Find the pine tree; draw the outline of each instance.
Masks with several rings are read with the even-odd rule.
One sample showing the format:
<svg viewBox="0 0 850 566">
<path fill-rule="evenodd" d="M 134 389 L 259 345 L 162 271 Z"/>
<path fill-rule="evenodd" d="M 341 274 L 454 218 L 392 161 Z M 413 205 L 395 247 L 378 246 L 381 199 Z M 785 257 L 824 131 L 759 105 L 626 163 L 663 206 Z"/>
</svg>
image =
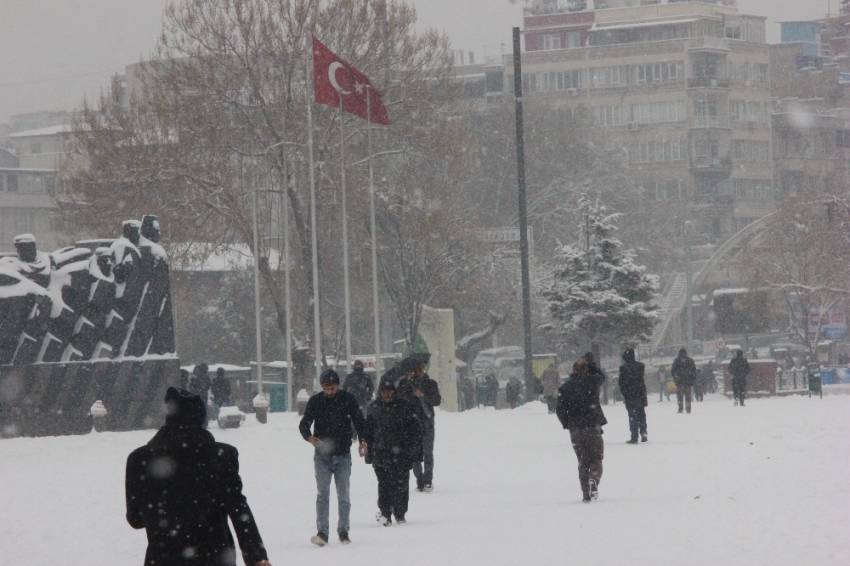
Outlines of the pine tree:
<svg viewBox="0 0 850 566">
<path fill-rule="evenodd" d="M 632 343 L 648 341 L 656 322 L 656 307 L 650 303 L 659 291 L 658 277 L 647 273 L 645 267 L 636 263 L 633 250 L 623 250 L 623 244 L 614 235 L 617 228 L 614 223 L 622 215 L 611 213 L 603 206 L 582 197 L 580 205 L 587 223 L 581 227 L 582 241 L 579 245 L 563 245 L 557 253 L 551 280 L 542 292 L 556 328 L 566 342 L 576 345 L 597 344 L 601 342 Z"/>
</svg>

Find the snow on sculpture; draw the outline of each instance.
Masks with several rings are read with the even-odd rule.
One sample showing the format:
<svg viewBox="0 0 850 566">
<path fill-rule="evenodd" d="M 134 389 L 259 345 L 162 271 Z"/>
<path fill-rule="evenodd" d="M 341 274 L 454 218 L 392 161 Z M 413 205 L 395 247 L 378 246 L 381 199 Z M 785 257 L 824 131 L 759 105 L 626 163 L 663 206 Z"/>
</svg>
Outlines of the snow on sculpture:
<svg viewBox="0 0 850 566">
<path fill-rule="evenodd" d="M 0 365 L 21 365 L 49 362 L 65 362 L 131 358 L 175 353 L 167 255 L 160 243 L 159 219 L 150 214 L 141 221 L 129 220 L 122 224 L 122 236 L 114 241 L 95 240 L 79 242 L 75 247 L 64 248 L 49 254 L 38 250 L 36 238 L 30 233 L 15 237 L 16 256 L 0 257 L 0 361 Z"/>
</svg>

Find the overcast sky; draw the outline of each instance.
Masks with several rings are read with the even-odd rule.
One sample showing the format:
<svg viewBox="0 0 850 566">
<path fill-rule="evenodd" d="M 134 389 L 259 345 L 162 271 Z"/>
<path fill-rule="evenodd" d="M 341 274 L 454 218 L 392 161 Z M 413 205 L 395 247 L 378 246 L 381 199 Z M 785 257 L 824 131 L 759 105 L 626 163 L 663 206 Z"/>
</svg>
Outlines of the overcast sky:
<svg viewBox="0 0 850 566">
<path fill-rule="evenodd" d="M 162 8 L 167 0 L 0 0 L 0 124 L 12 114 L 42 110 L 62 110 L 77 107 L 85 95 L 94 99 L 108 83 L 109 76 L 152 51 L 159 31 Z M 511 26 L 521 25 L 521 2 L 508 0 L 415 0 L 422 26 L 438 28 L 448 33 L 457 48 L 475 51 L 479 56 L 499 54 L 502 42 L 510 50 Z M 769 16 L 769 40 L 778 41 L 778 21 L 816 18 L 825 15 L 829 0 L 738 0 L 741 11 Z M 831 0 L 834 9 L 839 0 Z"/>
</svg>

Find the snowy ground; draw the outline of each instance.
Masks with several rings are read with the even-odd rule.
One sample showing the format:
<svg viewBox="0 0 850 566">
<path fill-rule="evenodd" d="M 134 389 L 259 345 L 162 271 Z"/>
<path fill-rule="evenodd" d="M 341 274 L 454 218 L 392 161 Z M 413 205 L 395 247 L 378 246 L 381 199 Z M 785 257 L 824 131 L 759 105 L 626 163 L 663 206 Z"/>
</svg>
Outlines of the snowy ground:
<svg viewBox="0 0 850 566">
<path fill-rule="evenodd" d="M 513 412 L 486 410 L 438 415 L 435 493 L 413 493 L 408 526 L 384 528 L 374 522 L 376 486 L 372 470 L 359 460 L 353 470 L 352 546 L 313 547 L 307 541 L 314 532 L 314 490 L 311 451 L 296 432 L 296 416 L 274 414 L 266 427 L 250 418 L 240 430 L 211 430 L 218 439 L 235 445 L 240 449 L 243 480 L 273 564 L 348 565 L 566 564 L 597 565 L 847 566 L 850 559 L 850 396 L 752 400 L 747 408 L 738 408 L 716 395 L 689 415 L 675 415 L 674 404 L 651 402 L 648 413 L 650 444 L 626 446 L 627 428 L 623 405 L 607 407 L 605 470 L 598 503 L 581 504 L 574 457 L 565 432 L 539 403 Z M 152 436 L 150 432 L 91 434 L 83 437 L 0 440 L 0 565 L 141 565 L 145 546 L 144 532 L 132 530 L 124 521 L 123 476 L 126 454 Z"/>
</svg>

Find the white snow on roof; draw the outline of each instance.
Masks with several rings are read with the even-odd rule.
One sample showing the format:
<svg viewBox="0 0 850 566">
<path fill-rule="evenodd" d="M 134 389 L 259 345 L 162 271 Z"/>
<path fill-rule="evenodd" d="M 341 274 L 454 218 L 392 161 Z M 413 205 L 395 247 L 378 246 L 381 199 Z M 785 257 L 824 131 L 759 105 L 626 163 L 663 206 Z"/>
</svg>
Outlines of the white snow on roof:
<svg viewBox="0 0 850 566">
<path fill-rule="evenodd" d="M 71 124 L 63 124 L 60 125 L 28 130 L 14 133 L 9 135 L 9 139 L 31 137 L 51 136 L 73 132 Z"/>
<path fill-rule="evenodd" d="M 746 294 L 752 292 L 753 290 L 746 288 L 730 288 L 726 289 L 718 289 L 712 292 L 714 297 L 724 295 L 729 295 Z"/>
<path fill-rule="evenodd" d="M 627 29 L 668 25 L 691 23 L 699 21 L 703 19 L 713 19 L 708 17 L 706 18 L 698 18 L 676 19 L 663 20 L 644 22 L 622 23 L 609 25 L 601 24 L 594 24 L 590 31 L 603 31 Z"/>
</svg>

